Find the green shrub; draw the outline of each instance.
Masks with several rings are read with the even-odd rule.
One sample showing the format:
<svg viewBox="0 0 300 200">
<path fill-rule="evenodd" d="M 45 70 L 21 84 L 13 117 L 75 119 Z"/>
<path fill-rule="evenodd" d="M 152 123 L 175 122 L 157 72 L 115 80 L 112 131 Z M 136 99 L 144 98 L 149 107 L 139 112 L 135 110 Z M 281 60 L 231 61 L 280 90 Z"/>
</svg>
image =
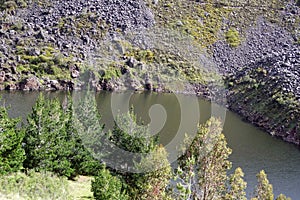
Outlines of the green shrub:
<svg viewBox="0 0 300 200">
<path fill-rule="evenodd" d="M 128 195 L 126 193 L 125 186 L 120 179 L 116 176 L 111 175 L 110 171 L 106 169 L 101 169 L 103 170 L 100 170 L 97 176 L 96 175 L 94 179 L 92 182 L 92 187 L 91 191 L 93 192 L 93 195 L 96 200 L 115 200 L 120 199 L 124 200 L 129 199 Z"/>
<path fill-rule="evenodd" d="M 27 175 L 19 172 L 4 176 L 0 177 L 0 199 L 22 199 L 31 200 L 41 199 L 45 200 L 49 199 L 70 199 L 70 195 L 68 189 L 68 183 L 66 179 L 57 177 L 51 173 L 47 172 L 48 173 L 38 173 L 33 171 L 29 171 Z"/>
<path fill-rule="evenodd" d="M 105 70 L 103 74 L 101 76 L 102 79 L 106 80 L 110 80 L 114 78 L 117 78 L 121 76 L 121 72 L 120 69 L 116 68 L 118 67 L 110 66 L 109 68 Z"/>
<path fill-rule="evenodd" d="M 225 37 L 227 42 L 231 47 L 235 47 L 239 46 L 241 42 L 240 39 L 239 33 L 236 29 L 232 28 L 230 29 L 226 32 Z"/>
</svg>

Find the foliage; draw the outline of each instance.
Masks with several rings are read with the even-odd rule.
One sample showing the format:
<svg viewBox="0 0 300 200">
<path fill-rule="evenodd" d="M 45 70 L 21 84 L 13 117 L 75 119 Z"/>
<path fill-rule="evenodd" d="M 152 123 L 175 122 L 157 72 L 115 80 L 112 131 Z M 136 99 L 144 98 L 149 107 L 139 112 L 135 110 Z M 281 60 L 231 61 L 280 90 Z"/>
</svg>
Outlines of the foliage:
<svg viewBox="0 0 300 200">
<path fill-rule="evenodd" d="M 22 141 L 24 137 L 24 132 L 22 129 L 18 129 L 17 126 L 19 119 L 13 119 L 9 117 L 7 111 L 5 107 L 0 107 L 0 175 L 18 171 L 22 168 L 22 164 L 25 158 L 25 153 L 22 147 Z"/>
<path fill-rule="evenodd" d="M 241 42 L 240 39 L 239 33 L 236 29 L 232 28 L 228 30 L 225 35 L 226 40 L 228 44 L 230 44 L 231 47 L 235 47 L 239 46 Z"/>
<path fill-rule="evenodd" d="M 88 139 L 93 141 L 92 144 L 97 144 L 98 140 L 96 135 L 91 135 L 91 132 L 84 130 L 84 132 L 78 132 L 80 131 L 77 126 L 79 122 L 76 119 L 74 115 L 73 102 L 68 98 L 69 103 L 65 112 L 67 120 L 66 125 L 67 134 L 69 137 L 69 142 L 74 142 L 73 151 L 69 157 L 72 167 L 75 171 L 76 175 L 80 174 L 81 175 L 96 175 L 102 164 L 96 158 L 90 150 L 89 146 L 87 146 L 86 142 L 87 138 L 83 134 L 90 134 Z M 89 103 L 85 99 L 81 101 L 81 104 Z M 94 127 L 90 123 L 90 128 Z M 95 149 L 99 146 L 94 146 Z M 88 113 L 91 114 L 93 113 Z M 102 126 L 101 129 L 102 131 Z"/>
<path fill-rule="evenodd" d="M 129 113 L 125 114 L 120 114 L 116 119 L 114 128 L 109 135 L 110 140 L 117 146 L 125 150 L 126 151 L 137 153 L 148 153 L 154 150 L 156 146 L 158 143 L 158 137 L 156 136 L 151 136 L 149 132 L 149 126 L 145 126 L 141 125 L 140 127 L 137 123 L 138 123 L 136 116 L 133 111 L 132 109 Z"/>
<path fill-rule="evenodd" d="M 114 65 L 110 66 L 106 69 L 102 71 L 104 73 L 100 74 L 101 78 L 101 80 L 106 81 L 108 81 L 112 79 L 115 79 L 121 76 L 121 72 L 119 68 L 116 66 L 112 66 Z"/>
<path fill-rule="evenodd" d="M 158 145 L 158 138 L 155 136 L 151 136 L 149 130 L 148 126 L 143 126 L 137 125 L 137 120 L 132 110 L 130 112 L 124 115 L 119 115 L 116 120 L 116 124 L 113 130 L 110 134 L 110 141 L 120 148 L 128 152 L 138 153 L 138 156 L 126 161 L 129 165 L 133 165 L 140 173 L 133 173 L 125 171 L 116 171 L 115 173 L 122 177 L 122 178 L 128 186 L 127 190 L 129 195 L 133 199 L 165 199 L 167 196 L 165 191 L 171 177 L 171 166 L 167 159 L 167 154 L 164 148 Z M 114 155 L 117 161 L 116 157 L 122 156 L 124 160 L 124 155 Z"/>
<path fill-rule="evenodd" d="M 189 149 L 185 153 L 185 154 L 181 159 L 179 168 L 177 172 L 179 180 L 179 183 L 177 184 L 178 196 L 183 196 L 187 199 L 221 199 L 226 191 L 227 170 L 231 168 L 231 164 L 228 160 L 228 157 L 231 153 L 231 149 L 227 147 L 227 144 L 224 136 L 221 132 L 222 128 L 220 122 L 216 119 L 212 118 L 204 124 L 199 126 L 198 133 L 194 139 Z"/>
<path fill-rule="evenodd" d="M 126 193 L 125 186 L 124 184 L 118 176 L 115 176 L 111 175 L 110 171 L 104 168 L 99 171 L 99 172 L 97 176 L 95 176 L 93 181 L 92 182 L 92 189 L 93 195 L 96 200 L 113 200 L 120 199 L 124 200 L 129 199 L 129 197 Z"/>
<path fill-rule="evenodd" d="M 66 125 L 66 118 L 62 108 L 58 100 L 45 100 L 41 94 L 35 105 L 32 109 L 32 113 L 27 117 L 27 121 L 26 132 L 24 140 L 25 146 L 24 146 L 27 157 L 24 163 L 24 167 L 31 169 L 34 169 L 38 171 L 49 171 L 54 172 L 60 175 L 70 177 L 76 172 L 71 168 L 71 163 L 68 158 L 72 152 L 72 148 L 75 144 L 70 142 L 67 134 Z"/>
<path fill-rule="evenodd" d="M 260 199 L 268 200 L 272 200 L 274 199 L 273 188 L 271 184 L 270 185 L 266 174 L 263 169 L 260 173 L 257 174 L 257 179 L 258 183 L 256 187 L 255 196 L 255 198 Z"/>
<path fill-rule="evenodd" d="M 24 199 L 28 200 L 45 199 L 45 200 L 49 199 L 69 199 L 70 195 L 68 189 L 68 184 L 66 179 L 57 177 L 51 173 L 47 172 L 48 173 L 38 173 L 30 170 L 27 174 L 21 173 L 20 172 L 0 177 L 0 199 Z"/>
<path fill-rule="evenodd" d="M 135 181 L 136 188 L 138 192 L 137 199 L 146 199 L 159 200 L 168 199 L 168 194 L 166 193 L 166 189 L 172 176 L 171 167 L 169 162 L 167 159 L 167 152 L 163 146 L 159 146 L 148 155 L 142 158 L 140 162 L 136 167 L 143 173 L 137 174 L 134 176 L 136 180 Z"/>
<path fill-rule="evenodd" d="M 106 154 L 104 153 L 106 144 L 104 140 L 106 137 L 103 130 L 104 129 L 104 125 L 100 123 L 101 117 L 98 111 L 95 99 L 91 92 L 84 93 L 84 98 L 77 103 L 74 101 L 73 106 L 74 108 L 72 112 L 73 116 L 72 117 L 72 122 L 69 126 L 75 128 L 79 136 L 84 147 L 94 159 L 94 161 L 84 162 L 88 165 L 94 162 L 99 163 Z M 97 175 L 97 167 L 90 165 L 91 167 L 88 174 L 93 175 Z"/>
<path fill-rule="evenodd" d="M 84 169 L 92 169 L 96 170 L 97 164 L 90 156 L 83 146 L 76 130 L 73 126 L 71 103 L 70 103 L 65 111 L 57 99 L 51 100 L 45 100 L 41 94 L 39 98 L 32 110 L 32 112 L 28 117 L 24 140 L 23 141 L 25 145 L 24 148 L 27 156 L 24 162 L 24 167 L 38 171 L 50 171 L 63 176 L 71 178 L 79 174 L 90 172 Z"/>
<path fill-rule="evenodd" d="M 219 38 L 218 34 L 223 26 L 223 19 L 228 17 L 232 9 L 228 7 L 218 7 L 213 4 L 211 0 L 205 2 L 200 4 L 200 2 L 183 0 L 184 1 L 172 0 L 166 0 L 164 1 L 160 1 L 155 5 L 151 5 L 153 10 L 156 22 L 160 26 L 170 28 L 173 30 L 177 30 L 185 34 L 193 37 L 195 41 L 203 47 L 208 47 L 216 42 Z"/>
<path fill-rule="evenodd" d="M 25 47 L 21 46 L 16 46 L 16 52 L 22 60 L 22 65 L 18 65 L 17 68 L 18 71 L 24 74 L 30 72 L 34 73 L 38 77 L 44 77 L 46 76 L 58 79 L 70 79 L 70 69 L 69 71 L 70 66 L 75 64 L 71 59 L 66 57 L 59 53 L 59 51 L 49 46 L 45 46 L 41 48 L 37 47 L 29 49 Z M 31 51 L 34 51 L 36 55 L 31 55 L 34 53 Z"/>
<path fill-rule="evenodd" d="M 281 194 L 275 199 L 278 200 L 291 200 L 291 198 L 284 196 L 286 195 Z"/>
<path fill-rule="evenodd" d="M 234 173 L 234 174 L 231 175 L 229 179 L 230 187 L 229 185 L 229 190 L 225 197 L 226 200 L 247 200 L 246 195 L 245 188 L 246 190 L 247 183 L 243 180 L 244 174 L 241 168 L 237 168 Z"/>
</svg>

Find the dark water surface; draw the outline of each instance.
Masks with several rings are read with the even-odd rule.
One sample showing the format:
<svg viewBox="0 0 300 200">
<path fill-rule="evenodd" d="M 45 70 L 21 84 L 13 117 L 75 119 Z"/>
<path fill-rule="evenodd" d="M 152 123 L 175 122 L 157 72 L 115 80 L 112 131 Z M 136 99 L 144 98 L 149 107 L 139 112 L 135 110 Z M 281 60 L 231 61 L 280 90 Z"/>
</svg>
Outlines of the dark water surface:
<svg viewBox="0 0 300 200">
<path fill-rule="evenodd" d="M 227 110 L 224 127 L 224 131 L 228 144 L 233 151 L 230 159 L 233 164 L 233 169 L 241 166 L 245 174 L 245 179 L 248 183 L 247 194 L 250 198 L 256 183 L 256 175 L 262 168 L 266 171 L 269 180 L 273 185 L 275 196 L 283 193 L 295 200 L 300 199 L 300 151 L 296 146 L 286 143 L 267 134 L 248 123 L 243 122 L 237 115 Z M 114 93 L 102 92 L 95 95 L 99 110 L 102 116 L 102 122 L 105 123 L 107 130 L 113 126 L 113 115 L 112 108 L 117 104 L 121 105 L 129 99 L 129 104 L 126 103 L 123 107 L 133 106 L 138 117 L 144 121 L 144 124 L 153 123 L 156 128 L 153 133 L 159 132 L 160 140 L 162 144 L 167 145 L 177 140 L 182 140 L 182 137 L 177 137 L 176 134 L 180 128 L 186 132 L 195 132 L 195 120 L 201 123 L 210 118 L 211 114 L 211 104 L 201 98 L 197 98 L 200 114 L 200 118 L 197 117 L 197 110 L 191 102 L 195 101 L 195 97 L 170 94 L 144 93 L 138 93 L 131 95 L 120 93 L 118 94 Z M 4 103 L 11 106 L 9 112 L 12 117 L 17 117 L 21 116 L 23 120 L 30 111 L 38 96 L 38 92 L 0 92 Z M 49 98 L 57 97 L 63 100 L 68 95 L 63 92 L 44 93 Z M 187 127 L 182 127 L 182 120 L 186 122 L 183 125 Z M 183 103 L 185 111 L 181 109 Z"/>
</svg>

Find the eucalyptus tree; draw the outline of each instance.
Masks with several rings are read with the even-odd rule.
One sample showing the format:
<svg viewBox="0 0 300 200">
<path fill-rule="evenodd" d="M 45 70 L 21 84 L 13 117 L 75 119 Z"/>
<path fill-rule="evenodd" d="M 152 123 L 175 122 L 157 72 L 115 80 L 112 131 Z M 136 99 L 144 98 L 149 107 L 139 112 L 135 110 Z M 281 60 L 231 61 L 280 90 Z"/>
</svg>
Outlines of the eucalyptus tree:
<svg viewBox="0 0 300 200">
<path fill-rule="evenodd" d="M 230 174 L 229 181 L 229 190 L 225 196 L 225 200 L 247 200 L 245 191 L 247 184 L 244 180 L 244 178 L 243 180 L 244 174 L 241 168 L 239 166 L 231 176 Z"/>
<path fill-rule="evenodd" d="M 261 170 L 257 175 L 257 183 L 258 181 L 255 191 L 254 199 L 253 197 L 252 200 L 256 199 L 261 200 L 259 199 L 269 200 L 273 200 L 274 198 L 273 190 L 273 186 L 270 184 L 266 174 L 264 170 Z"/>
<path fill-rule="evenodd" d="M 183 199 L 198 199 L 202 200 L 213 199 L 222 199 L 225 197 L 227 190 L 226 186 L 227 176 L 227 170 L 231 168 L 231 162 L 227 160 L 231 153 L 231 149 L 227 145 L 225 137 L 222 133 L 221 122 L 214 118 L 212 118 L 203 125 L 199 125 L 197 134 L 195 138 L 193 138 L 191 145 L 185 152 L 185 153 L 179 161 L 179 167 L 177 171 L 177 187 L 175 190 L 176 198 Z"/>
</svg>

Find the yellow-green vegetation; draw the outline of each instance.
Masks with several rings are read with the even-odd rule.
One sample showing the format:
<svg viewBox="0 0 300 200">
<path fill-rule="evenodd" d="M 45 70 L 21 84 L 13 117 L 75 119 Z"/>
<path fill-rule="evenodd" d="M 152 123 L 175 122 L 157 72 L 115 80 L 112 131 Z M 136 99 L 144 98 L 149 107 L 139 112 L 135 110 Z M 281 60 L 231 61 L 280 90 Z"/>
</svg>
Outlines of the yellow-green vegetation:
<svg viewBox="0 0 300 200">
<path fill-rule="evenodd" d="M 76 64 L 68 57 L 63 56 L 59 51 L 49 46 L 38 48 L 37 46 L 35 50 L 31 50 L 26 48 L 22 46 L 16 46 L 16 52 L 20 57 L 24 64 L 19 64 L 16 69 L 22 74 L 26 74 L 29 72 L 34 74 L 38 77 L 47 77 L 59 79 L 70 79 L 70 73 L 69 69 L 70 65 Z M 39 55 L 30 55 L 30 51 L 40 51 Z"/>
<path fill-rule="evenodd" d="M 248 73 L 238 78 L 229 79 L 228 83 L 229 87 L 232 92 L 232 96 L 230 98 L 231 104 L 231 108 L 238 111 L 242 107 L 248 115 L 247 117 L 251 116 L 255 116 L 260 119 L 256 123 L 260 126 L 266 121 L 270 124 L 272 124 L 272 131 L 277 130 L 278 132 L 293 133 L 295 132 L 295 137 L 299 137 L 299 133 L 297 133 L 297 128 L 299 125 L 300 109 L 299 111 L 300 103 L 295 94 L 286 90 L 284 85 L 276 84 L 284 82 L 280 76 L 274 75 L 269 75 L 266 66 L 265 68 L 261 66 L 248 72 Z M 243 98 L 243 102 L 239 100 Z"/>
<path fill-rule="evenodd" d="M 38 173 L 30 170 L 27 174 L 19 172 L 4 176 L 0 177 L 0 199 L 4 199 L 13 200 L 17 199 L 24 200 L 48 200 L 55 199 L 59 200 L 72 199 L 69 191 L 67 179 L 62 177 L 58 177 L 48 172 L 42 173 Z"/>
<path fill-rule="evenodd" d="M 132 48 L 124 54 L 126 55 L 124 56 L 129 57 L 133 57 L 137 60 L 139 61 L 143 61 L 147 63 L 152 63 L 154 60 L 154 56 L 155 58 L 154 52 L 148 49 L 146 50 L 136 48 Z"/>
<path fill-rule="evenodd" d="M 93 195 L 91 191 L 91 183 L 92 177 L 83 176 L 79 176 L 76 180 L 68 180 L 63 177 L 59 177 L 49 172 L 41 172 L 41 173 L 30 171 L 27 174 L 19 172 L 4 176 L 0 177 L 0 199 L 11 200 L 16 200 L 14 199 L 23 200 L 76 200 L 93 199 Z"/>
<path fill-rule="evenodd" d="M 239 46 L 241 42 L 240 38 L 239 33 L 236 29 L 232 28 L 228 30 L 225 35 L 226 40 L 228 44 L 230 44 L 231 47 L 235 47 Z"/>
<path fill-rule="evenodd" d="M 121 76 L 121 74 L 120 67 L 112 64 L 113 65 L 107 66 L 109 67 L 105 69 L 100 71 L 99 76 L 100 74 L 100 78 L 104 79 L 102 80 L 106 80 L 108 81 L 112 79 L 115 79 Z"/>
<path fill-rule="evenodd" d="M 72 36 L 75 36 L 80 37 L 83 32 L 90 32 L 93 28 L 93 30 L 97 30 L 97 32 L 93 32 L 90 36 L 95 39 L 100 40 L 102 39 L 106 32 L 108 28 L 108 26 L 104 21 L 100 20 L 94 20 L 96 19 L 95 14 L 90 12 L 85 12 L 87 13 L 82 13 L 82 14 L 75 17 L 76 16 L 70 16 L 62 18 L 59 20 L 58 25 L 59 30 L 63 33 L 72 34 L 76 34 Z"/>
<path fill-rule="evenodd" d="M 68 181 L 68 190 L 72 193 L 70 194 L 73 200 L 80 200 L 89 199 L 93 199 L 93 194 L 91 191 L 91 182 L 93 178 L 92 177 L 84 176 L 78 176 L 75 181 L 69 180 Z"/>
<path fill-rule="evenodd" d="M 232 47 L 239 45 L 241 39 L 245 35 L 245 31 L 250 27 L 256 24 L 258 17 L 263 17 L 269 21 L 285 27 L 292 31 L 298 26 L 300 20 L 300 16 L 295 16 L 295 20 L 291 20 L 283 21 L 279 10 L 283 8 L 285 2 L 282 0 L 262 1 L 258 0 L 250 1 L 233 1 L 225 0 L 221 1 L 205 0 L 200 2 L 183 0 L 184 1 L 172 0 L 168 0 L 164 1 L 159 1 L 156 5 L 148 4 L 153 9 L 156 21 L 159 26 L 171 28 L 193 36 L 196 41 L 203 47 L 209 47 L 218 40 L 227 37 L 225 30 L 231 27 L 235 27 L 239 29 L 240 35 L 236 37 L 234 29 L 228 33 L 234 33 L 234 37 L 241 38 L 238 40 L 234 40 Z"/>
<path fill-rule="evenodd" d="M 194 63 L 190 60 L 179 55 L 174 52 L 166 52 L 162 50 L 157 49 L 149 50 L 144 50 L 136 48 L 125 53 L 126 57 L 130 56 L 146 65 L 146 70 L 140 72 L 148 73 L 151 71 L 156 72 L 154 71 L 160 72 L 161 78 L 169 78 L 167 79 L 173 78 L 176 80 L 186 80 L 192 83 L 199 83 L 205 85 L 212 80 L 217 80 L 220 78 L 215 72 L 209 71 L 205 71 L 206 66 L 199 66 L 199 63 Z"/>
<path fill-rule="evenodd" d="M 196 41 L 203 47 L 208 47 L 214 43 L 220 38 L 221 32 L 220 32 L 224 25 L 223 20 L 229 17 L 229 15 L 232 9 L 227 7 L 213 5 L 213 1 L 210 0 L 203 3 L 192 1 L 182 0 L 184 1 L 170 0 L 166 1 L 161 1 L 156 5 L 151 7 L 153 8 L 155 16 L 155 19 L 160 26 L 165 27 L 171 28 L 182 32 L 188 35 L 193 36 Z"/>
</svg>

